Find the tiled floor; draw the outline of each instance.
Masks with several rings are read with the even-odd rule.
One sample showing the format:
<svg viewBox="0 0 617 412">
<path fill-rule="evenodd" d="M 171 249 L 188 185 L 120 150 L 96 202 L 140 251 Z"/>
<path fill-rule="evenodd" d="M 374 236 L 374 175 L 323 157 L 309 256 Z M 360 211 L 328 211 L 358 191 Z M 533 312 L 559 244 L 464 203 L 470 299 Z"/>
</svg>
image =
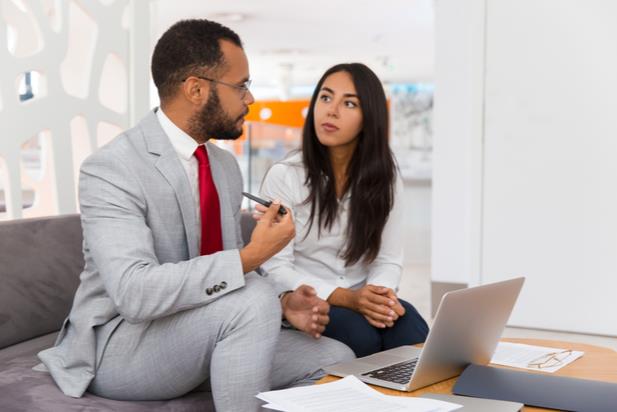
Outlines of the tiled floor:
<svg viewBox="0 0 617 412">
<path fill-rule="evenodd" d="M 430 323 L 431 318 L 430 269 L 430 265 L 414 264 L 407 264 L 404 269 L 399 292 L 399 296 L 413 304 L 423 317 Z M 617 337 L 612 337 L 540 330 L 519 328 L 506 328 L 503 337 L 532 338 L 567 341 L 574 342 L 578 342 L 607 347 L 617 350 Z"/>
</svg>

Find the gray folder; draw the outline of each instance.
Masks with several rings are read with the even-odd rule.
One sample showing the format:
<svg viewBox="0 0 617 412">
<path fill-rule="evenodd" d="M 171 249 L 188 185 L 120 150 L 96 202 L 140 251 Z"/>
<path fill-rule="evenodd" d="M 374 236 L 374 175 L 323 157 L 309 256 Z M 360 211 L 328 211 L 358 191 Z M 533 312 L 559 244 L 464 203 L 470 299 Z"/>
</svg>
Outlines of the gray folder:
<svg viewBox="0 0 617 412">
<path fill-rule="evenodd" d="M 524 406 L 522 403 L 488 399 L 477 398 L 462 396 L 439 394 L 429 393 L 419 396 L 422 398 L 428 398 L 462 405 L 463 407 L 456 410 L 456 411 L 483 412 L 519 412 Z"/>
<path fill-rule="evenodd" d="M 458 379 L 453 389 L 454 394 L 494 399 L 521 402 L 526 405 L 571 411 L 590 412 L 604 412 L 617 410 L 617 384 L 613 383 L 557 376 L 546 374 L 539 374 L 475 365 L 469 365 Z"/>
</svg>

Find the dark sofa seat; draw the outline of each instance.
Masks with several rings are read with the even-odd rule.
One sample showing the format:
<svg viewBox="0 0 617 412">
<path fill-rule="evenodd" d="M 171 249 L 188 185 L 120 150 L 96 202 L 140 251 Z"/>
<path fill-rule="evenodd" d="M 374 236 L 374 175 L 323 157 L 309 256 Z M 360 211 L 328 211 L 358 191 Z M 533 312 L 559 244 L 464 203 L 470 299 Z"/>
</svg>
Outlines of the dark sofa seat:
<svg viewBox="0 0 617 412">
<path fill-rule="evenodd" d="M 214 411 L 210 392 L 193 392 L 181 398 L 167 401 L 149 401 L 135 402 L 115 401 L 88 394 L 78 399 L 65 396 L 57 387 L 48 373 L 32 370 L 40 362 L 36 356 L 40 350 L 52 346 L 64 318 L 68 315 L 83 266 L 81 223 L 78 214 L 53 217 L 0 222 L 0 411 L 56 412 L 75 411 L 125 411 L 129 412 L 154 411 Z"/>
<path fill-rule="evenodd" d="M 39 351 L 52 345 L 56 336 L 55 332 L 0 350 L 0 411 L 21 412 L 109 411 L 134 412 L 157 411 L 189 412 L 213 410 L 210 392 L 194 392 L 181 398 L 168 401 L 147 401 L 133 402 L 117 401 L 103 398 L 87 393 L 81 398 L 72 398 L 65 395 L 59 390 L 48 373 L 31 370 L 39 362 L 36 355 Z"/>
</svg>

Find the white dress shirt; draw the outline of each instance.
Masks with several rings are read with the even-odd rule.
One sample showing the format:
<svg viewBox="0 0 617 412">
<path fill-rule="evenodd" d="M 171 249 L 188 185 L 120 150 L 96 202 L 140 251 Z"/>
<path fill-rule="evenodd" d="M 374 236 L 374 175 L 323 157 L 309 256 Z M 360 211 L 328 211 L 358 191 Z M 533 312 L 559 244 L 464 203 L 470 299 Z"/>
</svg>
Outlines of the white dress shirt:
<svg viewBox="0 0 617 412">
<path fill-rule="evenodd" d="M 199 188 L 198 163 L 194 153 L 198 146 L 197 142 L 190 136 L 172 122 L 165 114 L 160 107 L 156 112 L 157 117 L 162 128 L 168 137 L 178 156 L 187 176 L 195 202 L 196 220 L 198 227 L 201 227 L 200 199 Z M 199 236 L 201 239 L 201 231 L 198 231 Z"/>
<path fill-rule="evenodd" d="M 300 152 L 290 157 L 272 166 L 265 177 L 261 189 L 261 196 L 271 200 L 280 199 L 283 205 L 292 208 L 296 232 L 295 238 L 280 252 L 262 265 L 278 293 L 294 289 L 303 284 L 307 284 L 315 288 L 319 297 L 326 300 L 337 287 L 356 289 L 368 284 L 388 287 L 397 291 L 402 271 L 403 253 L 402 236 L 404 215 L 402 200 L 403 185 L 401 178 L 397 176 L 394 204 L 382 234 L 382 244 L 376 259 L 368 266 L 361 261 L 349 267 L 345 267 L 345 261 L 340 256 L 345 246 L 345 234 L 348 215 L 349 194 L 339 201 L 338 216 L 330 230 L 323 229 L 318 239 L 317 215 L 308 236 L 306 237 L 310 214 L 310 204 L 303 204 L 309 193 L 305 183 L 305 174 Z"/>
</svg>

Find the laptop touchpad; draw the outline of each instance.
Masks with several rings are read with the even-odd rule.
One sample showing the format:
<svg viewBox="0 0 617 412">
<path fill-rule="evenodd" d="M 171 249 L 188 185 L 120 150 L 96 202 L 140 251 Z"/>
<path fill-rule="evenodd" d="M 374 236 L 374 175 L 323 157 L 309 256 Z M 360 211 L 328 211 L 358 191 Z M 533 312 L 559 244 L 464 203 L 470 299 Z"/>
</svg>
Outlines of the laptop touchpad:
<svg viewBox="0 0 617 412">
<path fill-rule="evenodd" d="M 409 360 L 409 358 L 397 356 L 389 354 L 383 353 L 380 353 L 361 359 L 363 363 L 373 364 L 379 366 L 384 366 L 404 361 Z"/>
</svg>

